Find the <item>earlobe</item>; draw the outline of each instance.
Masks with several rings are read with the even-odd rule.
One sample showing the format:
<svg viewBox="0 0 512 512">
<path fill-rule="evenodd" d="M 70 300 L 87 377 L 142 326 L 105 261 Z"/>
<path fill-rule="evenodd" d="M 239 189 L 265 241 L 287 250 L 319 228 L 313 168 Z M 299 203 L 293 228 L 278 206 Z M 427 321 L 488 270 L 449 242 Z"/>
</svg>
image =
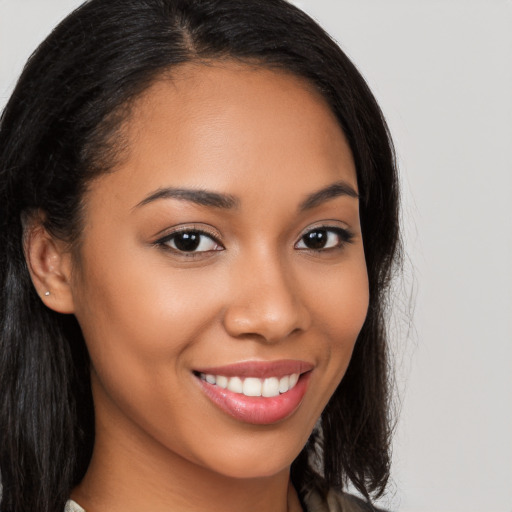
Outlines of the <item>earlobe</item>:
<svg viewBox="0 0 512 512">
<path fill-rule="evenodd" d="M 49 308 L 60 313 L 74 313 L 74 306 L 71 285 L 71 271 L 72 265 L 71 254 L 67 244 L 51 235 L 45 228 L 40 215 L 34 215 L 24 223 L 24 249 L 25 257 L 31 278 L 35 288 L 44 304 Z"/>
</svg>

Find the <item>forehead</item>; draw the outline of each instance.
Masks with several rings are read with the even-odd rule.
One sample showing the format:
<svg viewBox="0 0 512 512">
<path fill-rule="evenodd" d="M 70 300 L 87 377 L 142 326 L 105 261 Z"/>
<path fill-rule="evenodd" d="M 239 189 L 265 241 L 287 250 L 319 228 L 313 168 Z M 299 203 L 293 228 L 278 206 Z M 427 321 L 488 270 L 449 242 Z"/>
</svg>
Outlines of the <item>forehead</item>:
<svg viewBox="0 0 512 512">
<path fill-rule="evenodd" d="M 324 99 L 309 82 L 290 73 L 227 61 L 219 62 L 183 64 L 154 82 L 133 105 L 130 116 L 123 129 L 128 153 L 114 173 L 106 176 L 117 181 L 116 190 L 138 204 L 142 192 L 166 186 L 184 186 L 220 190 L 236 195 L 243 195 L 244 191 L 257 189 L 265 196 L 282 193 L 284 184 L 290 193 L 295 189 L 318 188 L 333 181 L 344 179 L 357 189 L 356 177 L 351 152 L 337 120 Z"/>
</svg>

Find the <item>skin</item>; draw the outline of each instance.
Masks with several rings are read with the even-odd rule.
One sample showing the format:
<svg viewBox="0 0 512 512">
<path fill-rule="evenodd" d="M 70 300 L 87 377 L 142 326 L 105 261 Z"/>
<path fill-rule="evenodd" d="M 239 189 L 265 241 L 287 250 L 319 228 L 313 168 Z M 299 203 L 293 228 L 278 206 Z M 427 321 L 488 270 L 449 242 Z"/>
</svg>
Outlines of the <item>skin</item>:
<svg viewBox="0 0 512 512">
<path fill-rule="evenodd" d="M 270 511 L 301 510 L 294 489 L 289 483 L 289 467 L 306 442 L 320 414 L 345 372 L 368 307 L 368 285 L 357 197 L 341 194 L 300 212 L 304 198 L 339 181 L 357 191 L 356 169 L 343 132 L 322 97 L 306 82 L 290 74 L 228 62 L 186 64 L 154 83 L 137 101 L 123 130 L 129 148 L 114 171 L 92 181 L 85 196 L 85 217 L 78 257 L 34 223 L 26 246 L 33 280 L 44 302 L 55 311 L 75 314 L 82 328 L 92 362 L 92 384 L 96 415 L 96 441 L 92 461 L 83 482 L 73 491 L 73 498 L 89 511 Z M 253 425 L 228 416 L 203 393 L 193 369 L 249 361 L 272 361 L 282 359 L 302 360 L 313 365 L 306 393 L 298 409 L 288 418 L 271 425 Z M 153 192 L 166 187 L 208 190 L 236 197 L 236 207 L 227 209 L 201 205 L 183 199 L 161 198 L 142 204 Z M 157 241 L 178 227 L 207 230 L 216 241 L 204 238 L 208 250 L 190 256 Z M 334 231 L 328 233 L 335 246 L 320 250 L 307 249 L 302 241 L 304 233 L 325 225 L 350 231 L 351 240 L 345 243 Z"/>
</svg>

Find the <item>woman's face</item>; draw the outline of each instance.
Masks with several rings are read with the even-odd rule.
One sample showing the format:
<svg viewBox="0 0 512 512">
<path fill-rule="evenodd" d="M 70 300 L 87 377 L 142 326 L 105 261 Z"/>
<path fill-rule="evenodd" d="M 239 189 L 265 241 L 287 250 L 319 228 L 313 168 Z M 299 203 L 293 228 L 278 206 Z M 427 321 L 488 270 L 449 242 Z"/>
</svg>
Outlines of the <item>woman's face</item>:
<svg viewBox="0 0 512 512">
<path fill-rule="evenodd" d="M 344 374 L 368 308 L 368 284 L 359 217 L 356 175 L 352 155 L 338 123 L 320 95 L 301 79 L 285 73 L 226 62 L 209 65 L 184 65 L 169 78 L 160 79 L 137 101 L 123 130 L 128 150 L 115 170 L 92 181 L 85 197 L 85 219 L 79 258 L 72 281 L 73 306 L 90 352 L 98 438 L 103 436 L 144 458 L 149 453 L 171 460 L 176 459 L 228 476 L 249 478 L 274 474 L 289 466 L 306 442 L 321 413 Z"/>
</svg>

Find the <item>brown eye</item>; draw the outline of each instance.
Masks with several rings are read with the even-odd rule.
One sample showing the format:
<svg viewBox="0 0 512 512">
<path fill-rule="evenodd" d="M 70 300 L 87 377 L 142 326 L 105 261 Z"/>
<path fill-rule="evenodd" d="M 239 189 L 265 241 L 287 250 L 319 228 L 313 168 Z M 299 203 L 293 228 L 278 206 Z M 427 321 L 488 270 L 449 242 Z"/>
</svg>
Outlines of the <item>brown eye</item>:
<svg viewBox="0 0 512 512">
<path fill-rule="evenodd" d="M 328 241 L 328 235 L 327 230 L 323 229 L 317 229 L 319 230 L 312 231 L 308 233 L 302 237 L 304 244 L 307 248 L 316 250 L 325 248 Z"/>
<path fill-rule="evenodd" d="M 194 251 L 198 248 L 201 242 L 201 235 L 198 233 L 191 232 L 189 233 L 181 233 L 174 236 L 173 240 L 175 248 L 181 251 L 189 252 Z"/>
<path fill-rule="evenodd" d="M 296 245 L 296 249 L 307 249 L 315 251 L 320 251 L 330 249 L 338 248 L 342 247 L 345 243 L 349 243 L 353 237 L 351 233 L 345 229 L 336 227 L 319 227 L 311 230 L 304 234 Z"/>
<path fill-rule="evenodd" d="M 183 231 L 169 235 L 157 243 L 164 245 L 178 252 L 191 253 L 206 252 L 219 250 L 223 247 L 208 234 L 200 231 L 189 231 Z"/>
</svg>

